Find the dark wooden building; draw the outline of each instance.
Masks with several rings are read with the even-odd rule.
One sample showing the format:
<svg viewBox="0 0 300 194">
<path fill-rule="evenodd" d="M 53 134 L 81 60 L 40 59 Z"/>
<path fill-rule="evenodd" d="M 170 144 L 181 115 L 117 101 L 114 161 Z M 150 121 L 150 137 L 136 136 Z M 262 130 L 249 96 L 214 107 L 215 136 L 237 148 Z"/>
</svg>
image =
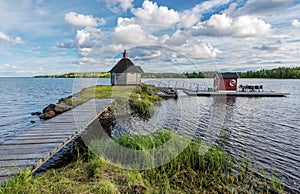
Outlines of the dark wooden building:
<svg viewBox="0 0 300 194">
<path fill-rule="evenodd" d="M 214 77 L 214 90 L 217 91 L 237 91 L 237 80 L 239 77 L 237 73 L 233 72 L 228 72 L 224 73 L 216 73 Z"/>
<path fill-rule="evenodd" d="M 128 58 L 128 54 L 125 49 L 123 53 L 123 58 L 109 71 L 111 75 L 111 84 L 114 85 L 137 85 L 141 83 L 141 75 L 143 72 L 142 68 L 139 66 L 135 66 L 132 61 Z"/>
</svg>

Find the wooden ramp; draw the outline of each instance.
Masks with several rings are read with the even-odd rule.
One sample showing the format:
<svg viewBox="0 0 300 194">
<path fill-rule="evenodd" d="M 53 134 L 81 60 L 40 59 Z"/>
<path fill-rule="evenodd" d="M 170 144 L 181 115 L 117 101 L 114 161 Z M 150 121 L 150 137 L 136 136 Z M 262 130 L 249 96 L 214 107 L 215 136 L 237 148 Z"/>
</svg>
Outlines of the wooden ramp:
<svg viewBox="0 0 300 194">
<path fill-rule="evenodd" d="M 0 146 L 0 182 L 4 181 L 11 177 L 19 171 L 28 168 L 32 169 L 34 171 L 36 170 L 69 142 L 80 133 L 92 122 L 99 116 L 104 109 L 110 105 L 113 101 L 112 99 L 93 99 L 77 107 L 72 110 L 59 115 L 52 119 L 45 121 L 41 124 L 32 128 L 27 129 L 5 140 Z"/>
</svg>

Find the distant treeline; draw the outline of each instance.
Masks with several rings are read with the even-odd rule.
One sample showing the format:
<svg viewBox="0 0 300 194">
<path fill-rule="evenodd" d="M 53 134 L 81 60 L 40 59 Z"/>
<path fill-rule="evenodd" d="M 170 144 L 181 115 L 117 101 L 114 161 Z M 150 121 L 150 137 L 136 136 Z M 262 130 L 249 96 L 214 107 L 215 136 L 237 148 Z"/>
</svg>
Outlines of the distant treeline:
<svg viewBox="0 0 300 194">
<path fill-rule="evenodd" d="M 181 73 L 143 73 L 142 76 L 142 78 L 186 78 L 185 74 Z"/>
<path fill-rule="evenodd" d="M 237 72 L 241 79 L 242 78 L 264 78 L 283 79 L 300 79 L 300 67 L 290 68 L 280 67 L 275 69 L 267 70 L 251 71 L 241 72 Z M 215 72 L 211 71 L 207 72 L 200 72 L 184 73 L 185 77 L 190 78 L 210 78 L 214 77 Z"/>
<path fill-rule="evenodd" d="M 208 71 L 206 72 L 189 72 L 183 73 L 184 75 L 184 77 L 189 78 L 213 78 L 216 72 L 214 71 Z"/>
<path fill-rule="evenodd" d="M 287 68 L 282 67 L 278 68 L 277 68 L 269 70 L 264 70 L 254 71 L 240 72 L 238 73 L 241 78 L 265 78 L 284 79 L 300 79 L 300 67 L 291 68 Z"/>
<path fill-rule="evenodd" d="M 288 68 L 282 67 L 281 67 L 269 70 L 250 71 L 242 72 L 237 72 L 241 79 L 242 78 L 264 78 L 285 79 L 300 79 L 300 67 Z M 217 71 L 207 71 L 205 72 L 195 72 L 175 73 L 145 73 L 141 76 L 144 78 L 213 78 L 216 72 Z"/>
<path fill-rule="evenodd" d="M 239 74 L 240 78 L 264 78 L 287 79 L 300 79 L 300 67 L 291 68 L 279 67 L 281 68 L 277 68 L 269 70 L 250 71 L 244 72 L 236 72 Z M 208 71 L 206 72 L 196 72 L 174 73 L 143 73 L 142 76 L 144 78 L 213 78 L 216 72 L 214 71 Z M 69 73 L 60 75 L 51 75 L 39 76 L 35 76 L 35 78 L 110 78 L 110 73 L 106 72 L 84 72 L 80 73 L 74 72 L 73 73 Z"/>
<path fill-rule="evenodd" d="M 51 75 L 37 76 L 33 76 L 36 78 L 110 78 L 110 73 L 106 72 L 74 72 L 65 74 L 57 75 Z"/>
</svg>

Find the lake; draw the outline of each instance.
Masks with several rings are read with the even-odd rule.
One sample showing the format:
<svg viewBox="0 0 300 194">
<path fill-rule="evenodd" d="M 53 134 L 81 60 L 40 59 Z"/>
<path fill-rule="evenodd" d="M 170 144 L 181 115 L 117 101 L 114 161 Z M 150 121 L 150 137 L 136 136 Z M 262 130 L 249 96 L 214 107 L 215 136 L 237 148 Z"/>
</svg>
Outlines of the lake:
<svg viewBox="0 0 300 194">
<path fill-rule="evenodd" d="M 280 92 L 289 92 L 289 96 L 281 98 L 247 98 L 243 97 L 231 98 L 190 97 L 181 92 L 177 101 L 173 100 L 165 101 L 150 121 L 133 120 L 130 126 L 132 132 L 147 132 L 162 128 L 169 128 L 176 131 L 202 137 L 209 143 L 222 143 L 227 151 L 236 158 L 244 156 L 259 168 L 263 169 L 268 172 L 273 172 L 294 192 L 300 192 L 300 119 L 299 115 L 300 105 L 300 80 L 275 80 L 253 79 L 241 79 L 238 84 L 264 85 L 265 90 L 274 90 Z M 50 103 L 56 103 L 60 98 L 68 96 L 84 87 L 97 84 L 108 85 L 110 79 L 55 79 L 33 78 L 0 78 L 1 111 L 0 116 L 0 144 L 8 137 L 25 129 L 42 123 L 37 116 L 31 116 L 32 112 L 40 111 Z M 212 85 L 212 80 L 194 79 L 190 81 L 179 79 L 144 79 L 143 82 L 164 85 L 185 85 L 185 87 L 206 87 Z"/>
<path fill-rule="evenodd" d="M 32 116 L 31 112 L 41 112 L 48 104 L 57 102 L 61 98 L 69 96 L 74 92 L 78 92 L 82 88 L 98 84 L 109 84 L 109 79 L 104 79 L 100 80 L 96 79 L 80 79 L 63 79 L 27 78 L 0 78 L 0 95 L 1 99 L 0 106 L 1 104 L 0 119 L 0 143 L 10 136 L 17 132 L 38 124 L 41 122 L 37 116 Z"/>
</svg>

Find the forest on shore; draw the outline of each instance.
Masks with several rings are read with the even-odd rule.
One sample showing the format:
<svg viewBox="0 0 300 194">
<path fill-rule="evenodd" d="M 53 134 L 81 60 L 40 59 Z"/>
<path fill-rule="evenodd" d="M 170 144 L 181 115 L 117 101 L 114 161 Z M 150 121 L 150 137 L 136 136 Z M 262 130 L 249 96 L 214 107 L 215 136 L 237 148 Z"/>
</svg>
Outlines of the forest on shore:
<svg viewBox="0 0 300 194">
<path fill-rule="evenodd" d="M 268 70 L 262 69 L 263 70 L 253 71 L 237 72 L 241 79 L 242 78 L 256 78 L 279 79 L 300 79 L 300 67 L 287 68 L 285 67 L 278 67 L 280 68 L 276 68 Z M 142 78 L 213 78 L 214 74 L 216 73 L 215 71 L 197 72 L 193 71 L 195 72 L 173 73 L 144 73 L 142 74 Z M 73 72 L 71 73 L 64 74 L 58 75 L 51 75 L 35 76 L 35 78 L 110 78 L 110 73 L 106 72 Z"/>
<path fill-rule="evenodd" d="M 299 79 L 300 77 L 300 67 L 291 68 L 279 67 L 280 68 L 275 68 L 270 70 L 266 70 L 264 69 L 256 71 L 252 71 L 252 70 L 244 72 L 237 72 L 241 79 L 242 78 L 259 78 L 278 79 Z M 214 76 L 215 72 L 213 71 L 209 71 L 207 72 L 200 72 L 184 73 L 185 77 L 190 78 L 211 78 Z"/>
</svg>

